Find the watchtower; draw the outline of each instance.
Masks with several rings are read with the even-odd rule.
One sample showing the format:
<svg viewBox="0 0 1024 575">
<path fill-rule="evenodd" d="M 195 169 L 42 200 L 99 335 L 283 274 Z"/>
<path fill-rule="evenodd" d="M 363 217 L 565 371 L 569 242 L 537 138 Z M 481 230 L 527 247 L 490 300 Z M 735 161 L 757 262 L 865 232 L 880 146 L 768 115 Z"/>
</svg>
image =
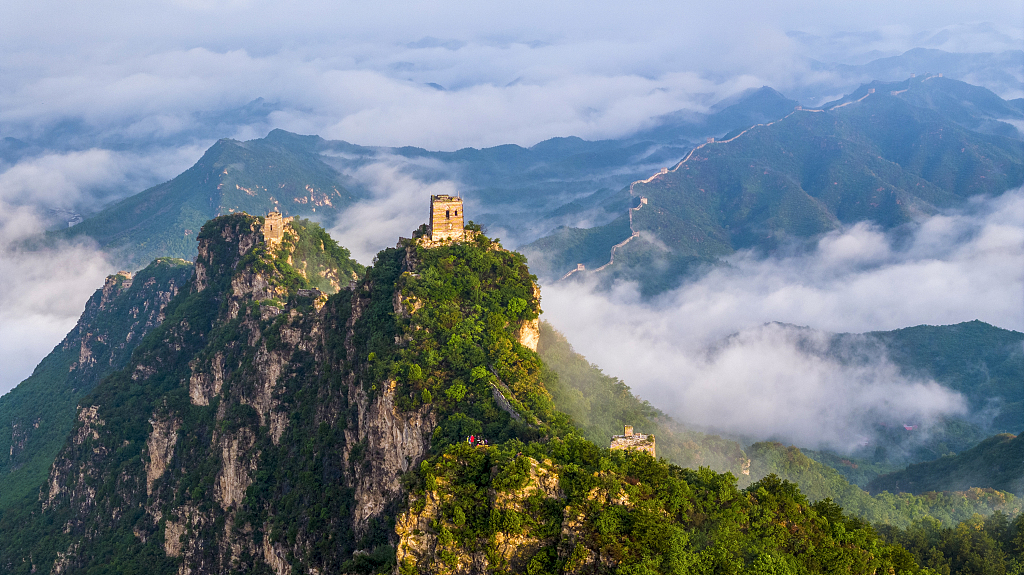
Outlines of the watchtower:
<svg viewBox="0 0 1024 575">
<path fill-rule="evenodd" d="M 429 224 L 432 242 L 444 239 L 451 239 L 460 240 L 464 238 L 463 200 L 459 197 L 446 195 L 431 195 L 431 208 Z"/>
<path fill-rule="evenodd" d="M 288 223 L 292 221 L 292 217 L 284 218 L 280 212 L 274 211 L 270 211 L 266 216 L 263 228 L 263 234 L 264 240 L 271 248 L 282 241 L 285 228 Z"/>
<path fill-rule="evenodd" d="M 610 449 L 634 450 L 643 451 L 655 458 L 655 438 L 653 434 L 646 434 L 634 433 L 632 425 L 624 425 L 624 435 L 613 435 L 611 439 Z"/>
</svg>

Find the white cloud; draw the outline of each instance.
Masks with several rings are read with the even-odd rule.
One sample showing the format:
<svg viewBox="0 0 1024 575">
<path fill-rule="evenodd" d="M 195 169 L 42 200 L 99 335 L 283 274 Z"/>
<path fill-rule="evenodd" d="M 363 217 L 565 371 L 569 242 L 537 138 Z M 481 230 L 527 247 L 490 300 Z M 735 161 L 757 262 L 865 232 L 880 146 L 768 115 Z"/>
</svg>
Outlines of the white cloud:
<svg viewBox="0 0 1024 575">
<path fill-rule="evenodd" d="M 0 238 L 11 239 L 12 230 L 18 229 L 22 235 L 40 232 L 42 224 L 31 217 L 23 217 L 48 209 L 90 212 L 107 203 L 169 179 L 187 168 L 200 156 L 204 146 L 191 145 L 168 149 L 149 149 L 144 154 L 95 148 L 80 151 L 52 152 L 25 158 L 10 166 L 0 168 L 0 205 L 32 207 L 36 209 L 20 212 L 23 222 L 8 216 L 0 226 Z"/>
<path fill-rule="evenodd" d="M 183 170 L 195 159 L 201 149 L 186 147 L 182 149 L 156 150 L 143 157 L 133 153 L 96 149 L 64 153 L 51 153 L 28 158 L 0 172 L 0 238 L 0 365 L 0 393 L 4 393 L 28 376 L 34 367 L 73 327 L 93 291 L 101 287 L 106 276 L 117 271 L 117 262 L 112 262 L 89 241 L 66 242 L 44 249 L 25 250 L 22 242 L 36 237 L 49 226 L 62 224 L 48 210 L 83 211 L 161 181 Z"/>
<path fill-rule="evenodd" d="M 188 135 L 215 118 L 261 96 L 279 108 L 270 118 L 233 119 L 215 137 L 262 135 L 274 126 L 372 145 L 413 145 L 442 149 L 515 143 L 528 145 L 553 136 L 615 137 L 644 127 L 652 117 L 681 108 L 698 109 L 745 88 L 767 84 L 784 91 L 809 84 L 847 88 L 849 80 L 809 69 L 806 58 L 832 59 L 853 53 L 890 54 L 923 44 L 966 50 L 1019 47 L 1020 27 L 961 25 L 968 13 L 962 6 L 900 4 L 876 11 L 860 2 L 832 3 L 827 15 L 804 0 L 769 5 L 753 2 L 727 2 L 695 9 L 661 2 L 621 3 L 610 2 L 518 3 L 515 9 L 469 2 L 435 2 L 428 7 L 389 2 L 362 5 L 310 2 L 281 6 L 260 1 L 162 2 L 127 12 L 116 2 L 90 3 L 89 9 L 16 0 L 8 5 L 0 29 L 0 134 L 18 137 L 35 137 L 62 122 L 79 122 L 95 138 L 118 137 L 132 141 Z M 996 2 L 970 8 L 973 17 L 1008 23 L 1014 2 Z M 792 29 L 809 29 L 819 35 L 787 36 Z M 442 84 L 447 91 L 430 89 L 426 83 Z"/>
<path fill-rule="evenodd" d="M 88 244 L 66 244 L 52 249 L 23 252 L 6 245 L 0 247 L 0 348 L 0 362 L 4 367 L 0 374 L 0 393 L 5 393 L 26 378 L 38 363 L 74 326 L 88 299 L 94 291 L 102 286 L 105 277 L 112 272 L 112 266 L 98 250 Z"/>
<path fill-rule="evenodd" d="M 412 232 L 427 220 L 427 206 L 423 199 L 436 194 L 457 195 L 457 185 L 452 180 L 442 180 L 431 183 L 426 183 L 407 173 L 407 169 L 417 162 L 402 158 L 390 158 L 383 156 L 374 163 L 347 171 L 347 175 L 360 182 L 371 193 L 371 197 L 348 208 L 330 232 L 331 236 L 351 251 L 354 259 L 368 265 L 380 250 L 395 245 L 399 237 L 411 237 Z M 443 171 L 447 168 L 439 162 L 427 160 L 430 169 Z"/>
<path fill-rule="evenodd" d="M 87 296 L 114 268 L 88 246 L 79 245 L 29 257 L 13 250 L 10 244 L 48 226 L 47 208 L 89 210 L 169 178 L 187 168 L 216 137 L 257 138 L 276 127 L 369 145 L 413 145 L 446 150 L 514 143 L 529 145 L 553 136 L 614 137 L 648 126 L 652 117 L 678 109 L 703 110 L 719 99 L 765 83 L 783 91 L 807 83 L 835 85 L 834 74 L 809 71 L 804 58 L 892 51 L 920 45 L 974 51 L 1019 45 L 1020 27 L 1001 24 L 993 29 L 959 25 L 966 21 L 1019 22 L 1016 0 L 975 3 L 831 3 L 827 11 L 806 0 L 777 3 L 727 1 L 698 7 L 660 1 L 521 2 L 503 5 L 471 1 L 362 3 L 311 1 L 285 4 L 259 0 L 160 0 L 126 9 L 122 2 L 103 0 L 86 3 L 9 0 L 0 25 L 0 136 L 25 139 L 45 148 L 0 172 L 0 254 L 6 283 L 0 283 L 0 358 L 24 357 L 25 366 L 40 359 L 75 318 Z M 352 173 L 374 193 L 372 199 L 355 206 L 335 230 L 361 260 L 423 222 L 420 203 L 403 199 L 453 191 L 453 179 L 424 184 L 386 160 Z M 873 269 L 857 293 L 884 300 L 884 280 L 903 282 L 913 266 L 933 272 L 931 282 L 905 285 L 923 303 L 937 298 L 925 286 L 956 292 L 975 288 L 975 279 L 942 277 L 952 265 L 940 258 L 888 269 L 889 247 L 866 227 L 822 246 L 837 259 L 832 271 L 861 266 Z M 765 282 L 758 295 L 772 319 L 812 317 L 810 310 L 831 311 L 853 296 L 849 284 L 801 283 L 741 257 L 736 263 L 752 279 Z M 733 291 L 704 294 L 705 309 L 718 310 L 721 325 L 741 325 L 736 316 L 759 315 L 742 303 L 751 294 L 723 271 L 719 281 Z M 978 234 L 974 249 L 1012 241 L 1013 224 Z M 954 233 L 935 221 L 932 239 L 919 232 L 920 251 Z M 238 108 L 263 97 L 273 113 L 245 115 Z M 680 306 L 700 299 L 709 285 L 678 293 Z M 796 29 L 812 32 L 823 41 L 798 41 L 784 33 Z M 5 369 L 0 389 L 24 375 L 27 368 Z M 885 323 L 914 314 L 883 311 L 874 320 Z M 1011 278 L 990 272 L 991 292 Z M 58 286 L 63 296 L 53 299 L 46 286 Z M 940 38 L 934 32 L 948 26 L 952 32 Z M 1002 294 L 990 293 L 993 307 Z"/>
</svg>

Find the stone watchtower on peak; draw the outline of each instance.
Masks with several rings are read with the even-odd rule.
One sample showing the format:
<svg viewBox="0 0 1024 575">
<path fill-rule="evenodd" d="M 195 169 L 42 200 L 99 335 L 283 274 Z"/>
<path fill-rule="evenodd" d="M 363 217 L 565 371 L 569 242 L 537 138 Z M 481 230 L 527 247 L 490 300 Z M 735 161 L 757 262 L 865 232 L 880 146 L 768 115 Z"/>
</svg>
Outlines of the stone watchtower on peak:
<svg viewBox="0 0 1024 575">
<path fill-rule="evenodd" d="M 266 215 L 262 232 L 264 239 L 268 246 L 273 247 L 279 244 L 283 239 L 283 235 L 286 227 L 294 218 L 290 217 L 285 218 L 280 212 L 272 211 Z"/>
<path fill-rule="evenodd" d="M 429 223 L 431 241 L 437 241 L 446 239 L 461 240 L 465 238 L 464 227 L 463 202 L 461 197 L 446 195 L 431 195 L 431 207 Z"/>
</svg>

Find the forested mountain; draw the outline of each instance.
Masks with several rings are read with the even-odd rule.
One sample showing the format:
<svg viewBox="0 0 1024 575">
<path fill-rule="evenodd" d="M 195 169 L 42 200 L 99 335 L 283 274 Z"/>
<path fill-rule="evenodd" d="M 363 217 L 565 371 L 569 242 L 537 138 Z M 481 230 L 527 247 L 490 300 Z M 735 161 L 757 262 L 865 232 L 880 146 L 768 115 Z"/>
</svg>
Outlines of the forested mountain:
<svg viewBox="0 0 1024 575">
<path fill-rule="evenodd" d="M 391 156 L 426 181 L 443 177 L 464 182 L 485 223 L 523 230 L 512 242 L 533 239 L 571 221 L 605 225 L 563 229 L 529 246 L 549 276 L 583 261 L 589 269 L 607 262 L 610 246 L 632 237 L 603 277 L 640 279 L 647 294 L 675 285 L 686 272 L 744 247 L 767 252 L 863 220 L 890 230 L 978 194 L 995 194 L 1024 181 L 1024 143 L 1005 119 L 1020 119 L 1020 106 L 960 82 L 925 76 L 892 84 L 873 83 L 819 110 L 805 110 L 770 88 L 751 91 L 702 115 L 676 114 L 629 138 L 596 142 L 561 137 L 532 146 L 432 152 L 415 148 L 370 148 L 275 130 L 263 140 L 217 142 L 192 169 L 53 236 L 89 236 L 133 266 L 167 253 L 196 260 L 160 259 L 138 273 L 113 275 L 89 302 L 79 324 L 22 385 L 0 399 L 0 424 L 11 426 L 0 442 L 0 563 L 4 572 L 387 572 L 805 572 L 915 573 L 920 565 L 949 572 L 982 545 L 999 569 L 1021 569 L 1011 555 L 1024 528 L 1013 464 L 1020 439 L 1003 434 L 966 450 L 989 434 L 1024 427 L 1024 335 L 977 322 L 861 334 L 832 334 L 826 354 L 841 362 L 870 361 L 879 349 L 908 376 L 933 380 L 966 396 L 970 412 L 916 436 L 912 426 L 879 421 L 879 438 L 850 460 L 768 442 L 751 445 L 685 428 L 577 354 L 565 338 L 539 320 L 539 289 L 525 259 L 470 227 L 467 241 L 438 246 L 413 239 L 381 252 L 365 270 L 316 223 L 297 218 L 281 246 L 262 241 L 263 214 L 272 208 L 333 223 L 369 192 L 345 173 Z M 625 424 L 656 436 L 660 462 L 641 454 L 604 449 Z M 883 469 L 964 451 L 876 479 L 870 494 L 858 487 Z M 952 544 L 963 525 L 985 535 L 965 547 Z M 692 139 L 719 135 L 722 140 L 692 148 Z M 676 168 L 628 186 L 673 162 Z"/>
<path fill-rule="evenodd" d="M 78 323 L 64 339 L 36 368 L 31 376 L 0 399 L 0 419 L 7 428 L 0 435 L 0 453 L 9 453 L 8 457 L 0 459 L 0 508 L 26 497 L 35 498 L 56 456 L 72 427 L 79 398 L 89 392 L 106 375 L 123 367 L 145 335 L 163 322 L 165 306 L 188 282 L 193 272 L 192 264 L 184 261 L 166 258 L 157 260 L 136 274 L 124 272 L 108 277 L 103 287 L 90 298 Z"/>
<path fill-rule="evenodd" d="M 965 490 L 971 488 L 991 488 L 1010 492 L 1024 496 L 1024 435 L 1000 434 L 983 441 L 971 449 L 934 460 L 911 465 L 905 469 L 877 477 L 867 485 L 872 492 L 884 491 L 919 493 L 931 491 L 942 491 Z"/>
<path fill-rule="evenodd" d="M 968 520 L 976 514 L 988 515 L 997 511 L 1013 516 L 1021 512 L 1022 501 L 1007 493 L 1004 485 L 959 483 L 918 490 L 898 489 L 890 485 L 885 488 L 889 493 L 871 494 L 836 470 L 841 469 L 848 474 L 853 463 L 849 459 L 825 453 L 815 453 L 816 458 L 831 460 L 831 465 L 815 461 L 798 448 L 773 442 L 758 442 L 745 449 L 736 441 L 688 429 L 633 395 L 626 384 L 605 374 L 573 351 L 570 344 L 549 325 L 542 323 L 539 353 L 546 367 L 558 374 L 547 383 L 557 409 L 566 413 L 588 438 L 600 445 L 611 435 L 621 433 L 621 425 L 632 424 L 636 429 L 657 434 L 658 456 L 689 469 L 704 467 L 733 474 L 741 488 L 772 474 L 799 485 L 802 493 L 812 502 L 829 499 L 858 517 L 874 524 L 892 525 L 907 528 L 923 520 L 934 520 L 949 526 Z M 835 346 L 848 348 L 845 339 L 857 336 L 835 336 Z M 937 429 L 935 442 L 969 438 L 950 438 Z M 916 447 L 927 459 L 927 443 Z M 912 443 L 915 438 L 901 437 L 902 443 Z M 860 461 L 861 465 L 871 466 L 870 462 Z M 877 473 L 867 475 L 868 479 L 876 477 Z M 893 468 L 891 464 L 876 469 Z M 1017 469 L 1012 464 L 1004 469 Z"/>
<path fill-rule="evenodd" d="M 938 49 L 918 47 L 899 55 L 879 58 L 867 63 L 858 65 L 812 62 L 812 68 L 824 72 L 837 72 L 850 78 L 859 77 L 864 79 L 891 82 L 901 81 L 909 77 L 937 75 L 972 83 L 998 93 L 1012 93 L 1020 83 L 1020 75 L 1024 70 L 1024 50 L 1017 49 L 993 52 L 958 53 Z M 1024 102 L 1018 98 L 1011 102 L 1019 108 Z"/>
<path fill-rule="evenodd" d="M 604 224 L 623 214 L 630 204 L 626 186 L 662 167 L 671 165 L 707 136 L 719 136 L 755 123 L 775 120 L 792 111 L 797 103 L 766 87 L 738 95 L 713 107 L 707 114 L 678 112 L 656 120 L 658 127 L 616 140 L 588 141 L 575 137 L 551 138 L 528 148 L 512 145 L 440 153 L 413 147 L 387 148 L 366 146 L 273 130 L 266 138 L 248 141 L 220 140 L 191 168 L 174 179 L 112 205 L 71 228 L 55 233 L 59 237 L 88 236 L 122 257 L 127 267 L 138 266 L 165 254 L 192 260 L 195 254 L 195 234 L 206 219 L 235 211 L 260 214 L 275 208 L 287 215 L 310 217 L 329 227 L 353 203 L 372 195 L 365 183 L 346 175 L 375 162 L 395 163 L 411 176 L 426 182 L 455 180 L 476 214 L 476 222 L 502 229 L 513 244 L 532 241 L 563 225 Z"/>
<path fill-rule="evenodd" d="M 811 504 L 794 484 L 769 476 L 741 490 L 732 475 L 681 469 L 636 451 L 609 451 L 582 438 L 567 417 L 555 410 L 547 387 L 552 375 L 526 343 L 536 342 L 538 292 L 523 258 L 478 235 L 465 242 L 428 248 L 412 239 L 380 253 L 361 282 L 328 297 L 292 266 L 304 232 L 289 233 L 280 247 L 260 241 L 261 219 L 239 214 L 217 218 L 202 228 L 193 277 L 164 308 L 165 320 L 142 339 L 125 367 L 110 374 L 80 401 L 77 419 L 37 501 L 25 500 L 0 512 L 0 562 L 5 572 L 274 572 L 509 572 L 746 571 L 842 569 L 849 573 L 917 572 L 913 557 L 828 501 Z"/>
<path fill-rule="evenodd" d="M 864 414 L 865 444 L 850 453 L 804 451 L 810 457 L 838 471 L 850 483 L 865 488 L 876 476 L 969 449 L 990 435 L 1023 426 L 1020 404 L 1024 377 L 1024 334 L 975 321 L 943 326 L 919 326 L 890 331 L 861 334 L 837 334 L 789 325 L 783 327 L 797 335 L 802 352 L 851 367 L 869 366 L 879 361 L 891 361 L 902 375 L 914 381 L 932 381 L 965 397 L 967 412 L 948 416 L 924 428 L 910 415 L 891 414 L 886 418 Z M 659 438 L 659 454 L 680 465 L 690 467 L 707 466 L 720 472 L 729 471 L 740 478 L 744 454 L 739 442 L 685 429 L 654 407 L 633 396 L 625 382 L 606 375 L 572 350 L 571 345 L 550 326 L 542 323 L 539 352 L 546 365 L 560 377 L 549 387 L 558 409 L 566 413 L 595 443 L 618 431 L 624 423 L 655 432 Z M 728 338 L 712 346 L 726 346 Z M 936 490 L 963 490 L 970 486 Z M 751 443 L 765 438 L 747 438 Z M 774 470 L 789 480 L 797 480 Z"/>
<path fill-rule="evenodd" d="M 197 234 L 204 223 L 214 217 L 236 212 L 260 213 L 278 210 L 288 216 L 319 216 L 330 220 L 354 202 L 357 197 L 342 185 L 340 173 L 321 161 L 314 147 L 319 138 L 274 133 L 264 139 L 245 142 L 223 139 L 210 148 L 194 166 L 174 179 L 127 198 L 74 226 L 53 234 L 58 238 L 91 237 L 105 249 L 115 253 L 126 266 L 141 266 L 155 258 L 169 256 L 192 260 L 195 256 Z"/>
<path fill-rule="evenodd" d="M 876 433 L 871 443 L 852 455 L 869 463 L 881 463 L 901 467 L 939 458 L 971 448 L 990 435 L 1024 429 L 1024 387 L 1024 333 L 1006 330 L 976 320 L 947 326 L 917 326 L 884 332 L 871 332 L 864 334 L 831 334 L 827 354 L 845 363 L 871 362 L 882 356 L 893 363 L 908 378 L 935 382 L 962 395 L 966 401 L 966 413 L 956 416 L 947 416 L 930 429 L 918 428 L 916 420 L 875 421 Z M 844 474 L 851 470 L 845 466 L 837 466 Z"/>
<path fill-rule="evenodd" d="M 538 274 L 555 279 L 581 263 L 592 269 L 609 262 L 610 247 L 640 233 L 619 251 L 617 263 L 604 274 L 641 280 L 649 294 L 676 285 L 681 275 L 743 247 L 769 251 L 787 242 L 812 239 L 839 226 L 869 220 L 889 229 L 936 210 L 960 205 L 970 195 L 999 193 L 1024 182 L 1024 141 L 1012 123 L 1024 120 L 1024 109 L 982 88 L 937 76 L 922 76 L 898 82 L 873 82 L 820 109 L 799 109 L 798 103 L 765 86 L 719 103 L 706 113 L 678 112 L 657 119 L 654 127 L 620 139 L 588 141 L 573 137 L 553 138 L 528 148 L 512 145 L 440 153 L 412 147 L 388 148 L 364 146 L 274 130 L 266 138 L 244 142 L 220 140 L 197 164 L 173 180 L 123 200 L 57 235 L 91 237 L 135 267 L 163 255 L 194 258 L 194 235 L 205 219 L 234 211 L 262 214 L 271 209 L 315 219 L 329 227 L 354 203 L 372 196 L 366 182 L 350 176 L 369 164 L 384 162 L 423 182 L 454 181 L 466 198 L 478 223 L 499 229 L 512 244 L 525 245 Z"/>
<path fill-rule="evenodd" d="M 936 521 L 948 527 L 970 519 L 977 514 L 985 516 L 997 511 L 1013 517 L 1022 512 L 1022 500 L 1012 494 L 994 487 L 964 486 L 923 490 L 913 493 L 900 489 L 871 493 L 849 482 L 836 470 L 806 456 L 800 449 L 774 442 L 759 442 L 750 446 L 747 451 L 751 461 L 750 468 L 751 478 L 757 479 L 773 474 L 799 485 L 802 492 L 812 501 L 828 499 L 843 507 L 846 511 L 873 524 L 907 528 L 922 521 Z"/>
<path fill-rule="evenodd" d="M 933 111 L 944 118 L 970 130 L 991 135 L 999 135 L 1015 139 L 1022 139 L 1022 133 L 1014 127 L 1014 122 L 1024 121 L 1024 111 L 1020 100 L 1006 101 L 987 89 L 937 75 L 928 74 L 920 78 L 914 77 L 897 82 L 874 81 L 863 86 L 843 98 L 823 105 L 822 109 L 828 109 L 844 103 L 858 100 L 873 90 L 895 96 L 914 107 Z"/>
<path fill-rule="evenodd" d="M 523 248 L 544 258 L 547 274 L 557 277 L 582 263 L 590 269 L 608 263 L 611 247 L 635 234 L 639 236 L 617 250 L 615 264 L 605 269 L 606 276 L 639 279 L 649 294 L 674 286 L 696 263 L 709 262 L 743 248 L 770 252 L 790 242 L 808 241 L 845 225 L 868 220 L 888 230 L 941 209 L 961 205 L 973 194 L 999 194 L 1024 182 L 1024 144 L 1014 126 L 996 121 L 995 117 L 1019 118 L 1021 112 L 989 92 L 955 81 L 930 77 L 885 84 L 873 83 L 822 109 L 798 109 L 780 120 L 729 134 L 723 140 L 701 144 L 671 169 L 630 186 L 634 207 L 606 226 L 582 231 L 567 228 Z M 970 127 L 1000 134 L 975 132 Z"/>
<path fill-rule="evenodd" d="M 864 335 L 883 344 L 890 358 L 907 373 L 920 374 L 933 379 L 944 386 L 962 393 L 968 401 L 971 411 L 977 414 L 988 413 L 991 420 L 984 422 L 986 429 L 1002 433 L 1024 430 L 1024 351 L 1024 333 L 1002 329 L 977 320 L 948 326 L 916 326 L 885 332 L 871 332 Z M 841 343 L 852 336 L 839 336 L 837 343 Z"/>
<path fill-rule="evenodd" d="M 0 450 L 9 452 L 9 458 L 0 461 L 0 507 L 27 496 L 35 497 L 74 422 L 75 410 L 80 398 L 88 393 L 108 374 L 122 368 L 129 360 L 133 351 L 147 333 L 161 324 L 165 317 L 164 308 L 194 274 L 192 262 L 171 258 L 159 258 L 138 273 L 121 272 L 107 278 L 105 285 L 90 298 L 77 325 L 53 351 L 41 361 L 30 377 L 0 399 L 0 421 L 9 422 L 10 434 L 0 434 Z M 348 251 L 337 246 L 319 225 L 298 218 L 290 224 L 296 234 L 292 261 L 297 271 L 310 285 L 327 293 L 333 293 L 362 274 L 363 267 L 349 258 Z"/>
</svg>

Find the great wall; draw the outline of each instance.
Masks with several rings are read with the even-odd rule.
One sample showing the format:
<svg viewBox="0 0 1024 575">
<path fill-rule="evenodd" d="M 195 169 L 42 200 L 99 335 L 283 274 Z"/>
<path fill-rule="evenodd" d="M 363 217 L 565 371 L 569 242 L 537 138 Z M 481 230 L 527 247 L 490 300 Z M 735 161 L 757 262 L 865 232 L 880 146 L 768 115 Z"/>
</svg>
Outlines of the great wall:
<svg viewBox="0 0 1024 575">
<path fill-rule="evenodd" d="M 841 103 L 828 108 L 805 108 L 801 106 L 797 106 L 794 111 L 779 119 L 771 122 L 756 124 L 740 132 L 728 140 L 718 140 L 713 137 L 693 148 L 683 159 L 670 169 L 665 168 L 645 179 L 632 182 L 629 187 L 629 195 L 635 198 L 634 187 L 639 184 L 647 184 L 666 174 L 676 172 L 693 157 L 696 152 L 712 144 L 727 144 L 734 141 L 752 130 L 762 127 L 768 127 L 783 121 L 800 112 L 818 113 L 830 111 L 861 102 L 876 92 L 875 88 L 869 88 L 865 95 L 856 100 Z M 641 196 L 638 206 L 628 209 L 629 223 L 631 235 L 627 238 L 611 247 L 609 261 L 605 264 L 592 270 L 587 270 L 584 264 L 577 264 L 576 268 L 563 275 L 558 281 L 566 280 L 575 273 L 588 271 L 595 273 L 603 270 L 613 264 L 616 251 L 634 239 L 640 237 L 640 232 L 633 228 L 633 212 L 639 211 L 641 207 L 648 204 L 648 198 Z M 922 82 L 938 77 L 942 77 L 942 73 L 922 78 Z M 889 94 L 895 96 L 908 90 L 892 91 Z"/>
</svg>

